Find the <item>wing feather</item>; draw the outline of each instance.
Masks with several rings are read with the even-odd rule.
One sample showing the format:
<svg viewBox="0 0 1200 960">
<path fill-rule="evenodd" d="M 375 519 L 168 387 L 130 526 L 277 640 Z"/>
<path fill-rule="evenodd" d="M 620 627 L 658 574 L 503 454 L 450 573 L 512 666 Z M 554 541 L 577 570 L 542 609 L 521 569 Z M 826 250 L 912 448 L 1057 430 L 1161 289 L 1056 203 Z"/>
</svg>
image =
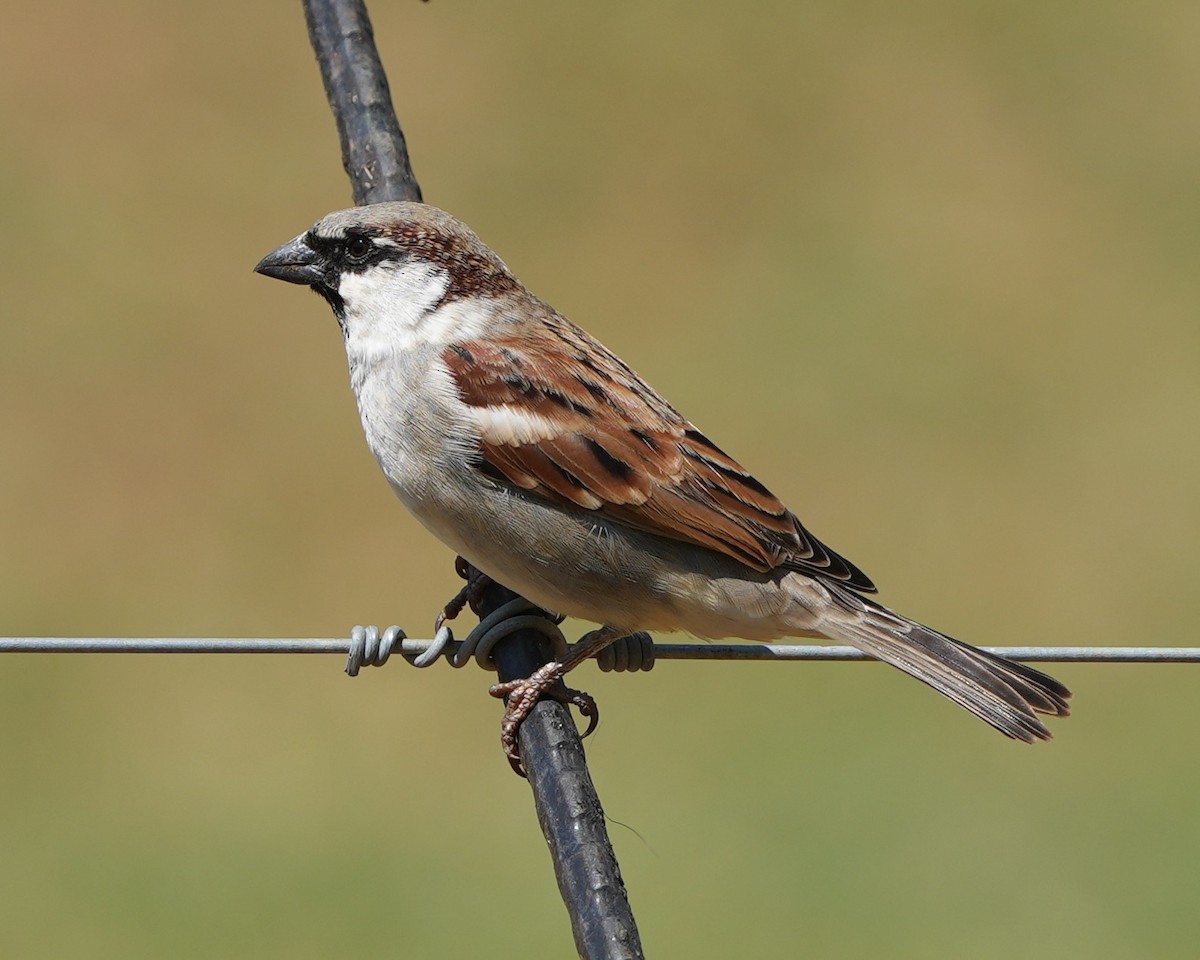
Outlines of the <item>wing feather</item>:
<svg viewBox="0 0 1200 960">
<path fill-rule="evenodd" d="M 480 467 L 489 474 L 556 503 L 569 503 L 593 511 L 615 522 L 719 552 L 763 573 L 784 565 L 826 577 L 863 592 L 874 592 L 874 584 L 859 569 L 819 542 L 771 492 L 677 412 L 625 364 L 578 327 L 556 314 L 546 324 L 452 345 L 442 355 L 464 403 L 473 411 L 480 434 Z"/>
</svg>

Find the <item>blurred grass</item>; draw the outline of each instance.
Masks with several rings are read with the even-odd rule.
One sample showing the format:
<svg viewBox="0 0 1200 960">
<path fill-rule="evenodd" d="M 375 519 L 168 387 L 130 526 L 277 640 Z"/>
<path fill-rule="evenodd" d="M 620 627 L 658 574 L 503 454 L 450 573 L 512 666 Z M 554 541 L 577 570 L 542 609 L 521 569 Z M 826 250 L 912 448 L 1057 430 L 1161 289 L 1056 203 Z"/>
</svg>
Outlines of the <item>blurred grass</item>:
<svg viewBox="0 0 1200 960">
<path fill-rule="evenodd" d="M 1200 12 L 1191 4 L 968 3 L 470 4 L 375 4 L 375 26 L 426 197 L 471 222 L 532 288 L 609 343 L 883 585 L 887 602 L 979 643 L 1192 644 L 1194 545 L 1200 524 L 1197 124 Z M 0 255 L 5 344 L 0 360 L 0 633 L 334 636 L 356 622 L 399 622 L 418 635 L 456 585 L 449 557 L 395 503 L 361 442 L 336 329 L 323 303 L 250 274 L 262 254 L 349 196 L 299 10 L 292 5 L 15 2 L 0 36 Z M 1077 690 L 1077 717 L 1055 726 L 1056 743 L 1028 750 L 1006 742 L 912 683 L 873 665 L 668 664 L 646 678 L 585 676 L 606 710 L 590 755 L 612 826 L 649 952 L 666 956 L 1191 958 L 1200 928 L 1193 906 L 1198 853 L 1195 677 L 1187 667 L 1062 666 L 1055 671 Z M 0 954 L 6 957 L 565 956 L 570 937 L 526 794 L 496 750 L 497 712 L 481 672 L 392 668 L 349 683 L 330 659 L 8 657 L 0 663 Z"/>
</svg>

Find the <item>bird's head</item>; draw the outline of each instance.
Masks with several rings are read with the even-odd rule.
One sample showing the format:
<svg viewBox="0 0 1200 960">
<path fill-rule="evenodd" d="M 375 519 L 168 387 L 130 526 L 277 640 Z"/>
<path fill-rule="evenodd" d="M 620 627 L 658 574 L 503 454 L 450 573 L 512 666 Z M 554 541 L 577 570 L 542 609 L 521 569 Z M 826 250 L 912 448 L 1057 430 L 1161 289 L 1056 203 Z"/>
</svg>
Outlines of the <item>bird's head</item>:
<svg viewBox="0 0 1200 960">
<path fill-rule="evenodd" d="M 519 286 L 501 260 L 464 224 L 437 208 L 420 203 L 403 201 L 361 206 L 328 214 L 304 233 L 268 254 L 254 267 L 256 272 L 273 278 L 310 286 L 330 303 L 345 335 L 380 333 L 381 323 L 397 333 L 414 330 L 424 317 L 447 303 L 503 295 Z"/>
</svg>

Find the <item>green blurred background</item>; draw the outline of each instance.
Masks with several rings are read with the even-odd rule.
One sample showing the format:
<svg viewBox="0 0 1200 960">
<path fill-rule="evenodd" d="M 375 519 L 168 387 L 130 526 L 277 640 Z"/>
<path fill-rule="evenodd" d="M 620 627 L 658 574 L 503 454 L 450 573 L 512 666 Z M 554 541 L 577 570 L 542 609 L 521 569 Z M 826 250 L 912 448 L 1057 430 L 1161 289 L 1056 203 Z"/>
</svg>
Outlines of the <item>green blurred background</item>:
<svg viewBox="0 0 1200 960">
<path fill-rule="evenodd" d="M 1188 645 L 1195 641 L 1194 545 L 1200 532 L 1199 9 L 1194 3 L 826 2 L 376 3 L 375 28 L 425 196 L 470 222 L 532 288 L 616 349 L 882 586 L 885 601 L 977 643 Z M 395 502 L 363 444 L 335 323 L 320 299 L 251 274 L 258 257 L 350 198 L 298 4 L 10 3 L 0 33 L 0 303 L 0 634 L 339 636 L 356 622 L 399 623 L 419 637 L 457 584 L 450 557 Z M 1076 715 L 1034 749 L 1008 742 L 922 687 L 879 665 L 662 664 L 648 677 L 580 672 L 606 715 L 588 750 L 649 953 L 656 957 L 1195 957 L 1199 940 L 1198 671 L 1182 666 L 1063 665 L 1053 671 L 1076 690 Z M 525 785 L 512 776 L 497 747 L 499 709 L 480 670 L 386 668 L 348 681 L 337 658 L 11 657 L 0 659 L 0 949 L 4 958 L 571 956 L 570 937 Z"/>
</svg>

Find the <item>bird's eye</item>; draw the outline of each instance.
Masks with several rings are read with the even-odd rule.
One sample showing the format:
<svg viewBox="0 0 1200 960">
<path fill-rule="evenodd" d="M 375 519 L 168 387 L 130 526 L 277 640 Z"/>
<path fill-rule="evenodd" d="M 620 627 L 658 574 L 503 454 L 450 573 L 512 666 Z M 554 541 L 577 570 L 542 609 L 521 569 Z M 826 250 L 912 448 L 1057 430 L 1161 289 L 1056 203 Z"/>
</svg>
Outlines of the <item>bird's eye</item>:
<svg viewBox="0 0 1200 960">
<path fill-rule="evenodd" d="M 345 246 L 345 251 L 347 259 L 353 262 L 360 263 L 366 260 L 372 251 L 373 247 L 371 242 L 368 238 L 359 236 L 348 239 Z"/>
</svg>

